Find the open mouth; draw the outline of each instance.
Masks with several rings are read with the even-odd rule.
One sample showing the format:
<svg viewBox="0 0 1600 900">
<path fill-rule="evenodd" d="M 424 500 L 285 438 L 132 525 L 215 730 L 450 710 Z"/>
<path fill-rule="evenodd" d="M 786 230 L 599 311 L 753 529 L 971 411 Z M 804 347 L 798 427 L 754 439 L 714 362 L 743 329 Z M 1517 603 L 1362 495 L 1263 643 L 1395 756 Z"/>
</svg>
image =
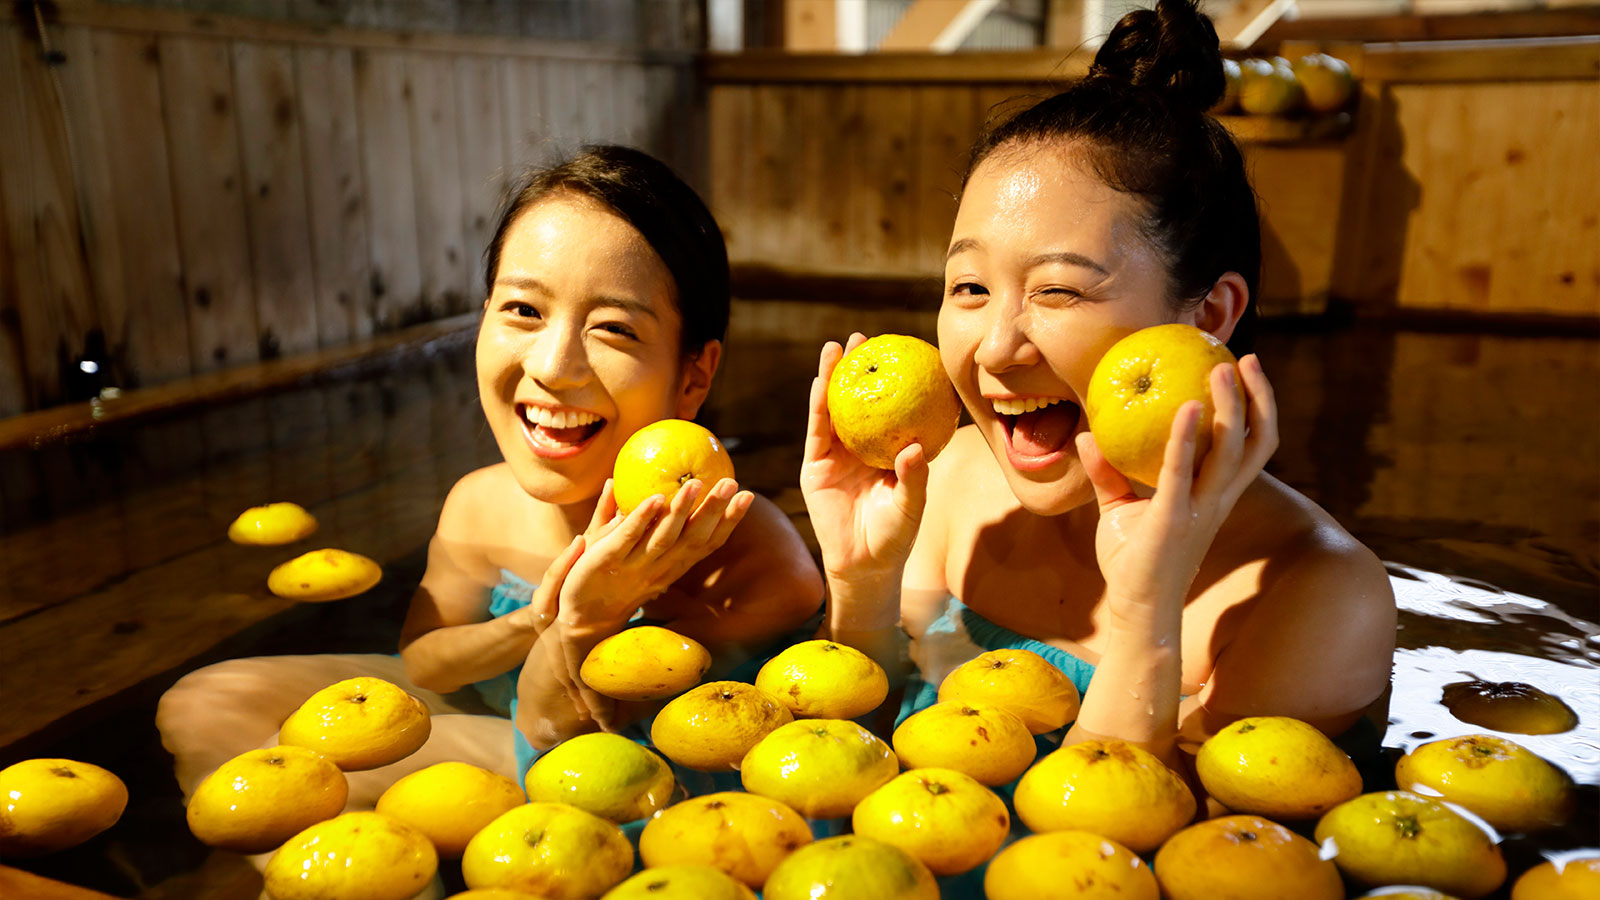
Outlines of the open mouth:
<svg viewBox="0 0 1600 900">
<path fill-rule="evenodd" d="M 1008 455 L 1013 466 L 1022 470 L 1041 469 L 1057 461 L 1073 448 L 1073 441 L 1082 420 L 1081 406 L 1058 396 L 1020 399 L 995 399 L 991 401 L 996 414 L 1005 432 Z"/>
<path fill-rule="evenodd" d="M 549 458 L 559 458 L 577 453 L 605 427 L 606 419 L 585 411 L 566 409 L 553 409 L 519 402 L 515 408 L 523 423 L 530 445 L 538 455 Z"/>
</svg>

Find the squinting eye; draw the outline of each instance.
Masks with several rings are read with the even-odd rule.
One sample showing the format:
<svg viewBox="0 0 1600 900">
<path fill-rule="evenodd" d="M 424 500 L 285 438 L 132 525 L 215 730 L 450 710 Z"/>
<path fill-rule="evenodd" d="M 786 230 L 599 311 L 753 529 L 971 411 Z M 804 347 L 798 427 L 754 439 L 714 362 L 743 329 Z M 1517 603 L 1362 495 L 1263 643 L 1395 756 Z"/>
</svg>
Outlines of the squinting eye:
<svg viewBox="0 0 1600 900">
<path fill-rule="evenodd" d="M 524 303 L 517 303 L 513 305 L 512 310 L 517 316 L 527 318 L 535 318 L 539 316 L 538 312 L 532 305 Z"/>
<path fill-rule="evenodd" d="M 607 332 L 630 338 L 636 338 L 635 332 L 627 326 L 615 323 L 608 323 L 600 326 L 601 329 Z"/>
<path fill-rule="evenodd" d="M 960 283 L 951 287 L 949 291 L 950 295 L 988 295 L 987 289 L 975 283 Z"/>
</svg>

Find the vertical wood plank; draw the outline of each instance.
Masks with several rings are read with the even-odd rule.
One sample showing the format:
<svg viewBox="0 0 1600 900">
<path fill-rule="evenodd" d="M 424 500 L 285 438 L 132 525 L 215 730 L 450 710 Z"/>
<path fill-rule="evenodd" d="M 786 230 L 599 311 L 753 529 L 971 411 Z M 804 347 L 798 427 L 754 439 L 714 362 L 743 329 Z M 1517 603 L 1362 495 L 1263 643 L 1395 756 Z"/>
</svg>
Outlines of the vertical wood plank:
<svg viewBox="0 0 1600 900">
<path fill-rule="evenodd" d="M 412 151 L 404 58 L 398 52 L 362 49 L 355 54 L 355 79 L 363 173 L 367 196 L 371 303 L 375 331 L 389 331 L 424 319 Z"/>
<path fill-rule="evenodd" d="M 502 92 L 505 108 L 505 157 L 508 164 L 509 178 L 514 178 L 532 161 L 536 152 L 535 148 L 546 132 L 544 95 L 545 89 L 543 68 L 538 60 L 519 58 L 507 58 L 500 61 Z"/>
<path fill-rule="evenodd" d="M 863 152 L 862 87 L 848 84 L 827 86 L 822 130 L 835 138 L 823 146 L 825 171 L 847 174 L 835 182 L 839 196 L 823 203 L 819 220 L 820 260 L 847 261 L 859 259 L 864 251 L 861 241 L 871 239 L 870 228 L 862 223 L 857 202 L 850 195 L 862 187 L 858 176 Z"/>
<path fill-rule="evenodd" d="M 467 311 L 471 266 L 466 256 L 463 235 L 463 190 L 454 59 L 443 54 L 415 53 L 407 57 L 408 114 L 413 156 L 424 315 L 430 319 Z"/>
<path fill-rule="evenodd" d="M 246 190 L 245 194 L 258 310 L 260 355 L 264 358 L 307 352 L 319 346 L 315 269 L 311 245 L 300 111 L 298 107 L 293 50 L 287 45 L 237 41 L 232 48 Z"/>
<path fill-rule="evenodd" d="M 167 142 L 163 130 L 151 125 L 163 119 L 158 44 L 154 38 L 99 30 L 93 36 L 96 92 L 103 124 L 108 134 L 140 134 L 145 139 L 127 142 L 109 157 L 114 190 L 115 228 L 121 242 L 128 297 L 126 353 L 130 388 L 191 374 L 189 327 L 181 285 L 183 276 Z"/>
<path fill-rule="evenodd" d="M 751 119 L 742 125 L 750 138 L 742 151 L 750 156 L 749 212 L 745 229 L 748 233 L 748 253 L 766 264 L 797 267 L 804 266 L 810 258 L 803 253 L 797 239 L 805 227 L 796 214 L 800 187 L 797 170 L 804 147 L 795 137 L 806 128 L 798 127 L 798 99 L 808 90 L 808 86 L 758 85 L 751 89 Z"/>
<path fill-rule="evenodd" d="M 9 233 L 15 242 L 16 300 L 31 406 L 47 406 L 65 399 L 64 372 L 83 350 L 86 333 L 100 326 L 90 293 L 87 265 L 82 253 L 75 181 L 65 122 L 57 105 L 55 87 L 35 45 L 15 28 L 7 27 L 0 39 L 0 90 L 21 101 L 0 112 L 6 138 L 0 141 L 0 178 L 3 182 Z"/>
<path fill-rule="evenodd" d="M 912 199 L 916 249 L 911 264 L 917 271 L 942 275 L 967 155 L 976 135 L 974 89 L 961 85 L 923 87 L 918 93 L 919 113 L 915 149 L 918 159 Z"/>
<path fill-rule="evenodd" d="M 28 409 L 27 375 L 24 360 L 17 289 L 15 256 L 6 216 L 0 214 L 0 417 L 15 415 Z M 4 528 L 9 520 L 6 484 L 6 459 L 0 454 L 0 528 Z M 0 208 L 5 208 L 4 184 L 0 181 Z"/>
<path fill-rule="evenodd" d="M 754 223 L 750 201 L 751 167 L 748 151 L 754 89 L 743 85 L 715 85 L 709 93 L 709 133 L 711 142 L 710 193 L 707 201 L 722 230 L 731 263 L 747 262 L 755 257 L 750 230 Z"/>
<path fill-rule="evenodd" d="M 191 365 L 196 372 L 256 361 L 259 357 L 259 329 L 243 191 L 236 101 L 227 42 L 214 39 L 168 36 L 160 39 L 159 52 L 166 143 L 170 149 L 174 196 L 188 310 Z"/>
<path fill-rule="evenodd" d="M 501 60 L 464 56 L 455 60 L 461 167 L 463 237 L 465 258 L 470 267 L 467 300 L 469 307 L 476 308 L 484 299 L 484 251 L 492 235 L 496 208 L 507 178 L 506 135 L 507 109 L 502 100 Z"/>
<path fill-rule="evenodd" d="M 310 239 L 314 267 L 318 332 L 322 346 L 334 346 L 372 336 L 376 314 L 370 289 L 369 244 L 366 195 L 357 118 L 353 56 L 351 50 L 303 45 L 295 49 Z"/>
<path fill-rule="evenodd" d="M 616 104 L 614 98 L 617 63 L 592 61 L 573 64 L 577 79 L 578 134 L 575 146 L 597 143 L 614 143 L 617 138 Z"/>
<path fill-rule="evenodd" d="M 547 59 L 541 61 L 546 105 L 545 110 L 545 153 L 540 156 L 563 156 L 572 154 L 586 142 L 588 125 L 583 106 L 582 80 L 585 63 L 566 59 Z"/>
<path fill-rule="evenodd" d="M 857 259 L 870 271 L 909 271 L 914 264 L 916 245 L 911 187 L 916 177 L 917 155 L 912 152 L 911 141 L 916 125 L 918 105 L 907 102 L 903 88 L 870 85 L 861 89 L 861 151 L 851 192 L 857 199 L 856 221 L 861 229 L 861 247 L 867 251 Z"/>
</svg>

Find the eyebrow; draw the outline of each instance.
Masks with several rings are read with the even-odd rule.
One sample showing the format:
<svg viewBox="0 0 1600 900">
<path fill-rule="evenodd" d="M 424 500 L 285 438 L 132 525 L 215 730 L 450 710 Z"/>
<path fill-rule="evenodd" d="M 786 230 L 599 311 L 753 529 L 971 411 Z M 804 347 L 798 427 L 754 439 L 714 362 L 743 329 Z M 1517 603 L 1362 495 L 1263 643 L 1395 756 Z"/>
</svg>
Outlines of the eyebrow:
<svg viewBox="0 0 1600 900">
<path fill-rule="evenodd" d="M 607 296 L 592 298 L 593 305 L 606 308 L 613 308 L 635 313 L 659 320 L 659 314 L 649 304 L 635 299 Z M 535 278 L 523 276 L 504 276 L 496 279 L 495 286 L 505 286 L 549 296 L 553 294 L 547 285 Z"/>
<path fill-rule="evenodd" d="M 1076 266 L 1092 270 L 1103 276 L 1109 276 L 1109 271 L 1103 266 L 1087 256 L 1068 251 L 1036 255 L 1026 260 L 1025 268 L 1031 268 L 1048 263 L 1058 263 Z M 967 250 L 982 250 L 982 243 L 973 238 L 963 238 L 953 243 L 947 252 L 946 261 Z"/>
</svg>

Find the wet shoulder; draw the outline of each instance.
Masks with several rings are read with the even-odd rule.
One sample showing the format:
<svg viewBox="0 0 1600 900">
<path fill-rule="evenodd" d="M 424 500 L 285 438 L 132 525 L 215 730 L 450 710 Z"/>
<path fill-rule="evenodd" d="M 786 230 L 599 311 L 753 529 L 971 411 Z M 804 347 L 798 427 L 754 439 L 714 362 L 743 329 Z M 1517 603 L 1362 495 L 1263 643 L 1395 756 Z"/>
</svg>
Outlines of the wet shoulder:
<svg viewBox="0 0 1600 900">
<path fill-rule="evenodd" d="M 1315 595 L 1319 586 L 1328 588 L 1327 594 L 1349 594 L 1348 588 L 1363 585 L 1382 595 L 1381 586 L 1387 586 L 1387 575 L 1380 560 L 1316 503 L 1275 478 L 1263 474 L 1240 500 L 1214 545 L 1219 552 L 1207 562 L 1228 570 L 1256 569 L 1263 597 L 1278 593 L 1275 588 L 1294 588 L 1289 593 L 1302 596 L 1308 587 Z"/>
<path fill-rule="evenodd" d="M 538 502 L 526 494 L 516 480 L 509 465 L 502 462 L 475 470 L 460 478 L 448 494 L 441 512 L 438 530 L 440 536 L 458 540 L 473 541 L 525 531 Z"/>
</svg>

